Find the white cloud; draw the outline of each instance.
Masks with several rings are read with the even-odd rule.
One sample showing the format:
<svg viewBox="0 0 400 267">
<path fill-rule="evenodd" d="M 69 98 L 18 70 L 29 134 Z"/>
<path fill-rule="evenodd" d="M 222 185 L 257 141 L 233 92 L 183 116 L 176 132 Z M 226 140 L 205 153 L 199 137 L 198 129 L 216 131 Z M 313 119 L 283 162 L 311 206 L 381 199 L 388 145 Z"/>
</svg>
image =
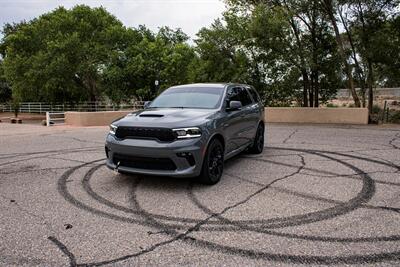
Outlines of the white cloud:
<svg viewBox="0 0 400 267">
<path fill-rule="evenodd" d="M 193 38 L 200 28 L 210 25 L 216 18 L 220 17 L 225 8 L 224 3 L 220 0 L 121 0 L 106 0 L 100 1 L 88 0 L 84 1 L 72 0 L 62 0 L 58 1 L 50 0 L 0 0 L 0 25 L 7 23 L 18 22 L 22 20 L 29 20 L 42 14 L 50 11 L 59 6 L 70 8 L 78 4 L 85 4 L 93 7 L 98 6 L 102 6 L 124 23 L 125 26 L 134 27 L 143 24 L 153 30 L 157 30 L 160 26 L 168 26 L 172 28 L 180 28 L 186 33 Z"/>
</svg>

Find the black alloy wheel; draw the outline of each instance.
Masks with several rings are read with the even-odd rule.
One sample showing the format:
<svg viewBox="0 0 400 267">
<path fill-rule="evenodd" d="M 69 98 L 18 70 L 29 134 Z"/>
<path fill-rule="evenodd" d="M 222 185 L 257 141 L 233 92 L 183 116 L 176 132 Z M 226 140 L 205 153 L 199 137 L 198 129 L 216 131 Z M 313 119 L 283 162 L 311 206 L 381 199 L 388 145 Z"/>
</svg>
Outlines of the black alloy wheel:
<svg viewBox="0 0 400 267">
<path fill-rule="evenodd" d="M 202 172 L 200 176 L 200 182 L 205 184 L 212 185 L 218 183 L 220 180 L 223 172 L 224 162 L 224 151 L 222 143 L 217 139 L 213 139 L 210 143 L 206 152 L 205 158 L 204 159 L 202 168 Z"/>
<path fill-rule="evenodd" d="M 258 154 L 262 153 L 264 146 L 264 125 L 260 123 L 257 129 L 256 135 L 253 143 L 249 148 L 250 153 L 257 154 Z"/>
</svg>

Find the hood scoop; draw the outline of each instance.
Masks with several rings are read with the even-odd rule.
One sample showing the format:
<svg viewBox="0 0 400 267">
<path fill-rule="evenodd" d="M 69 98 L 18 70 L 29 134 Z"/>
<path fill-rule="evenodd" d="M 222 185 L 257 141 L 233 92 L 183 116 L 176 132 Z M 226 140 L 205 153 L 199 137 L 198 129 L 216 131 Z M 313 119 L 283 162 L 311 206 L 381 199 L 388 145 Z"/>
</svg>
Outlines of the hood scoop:
<svg viewBox="0 0 400 267">
<path fill-rule="evenodd" d="M 139 117 L 156 117 L 157 118 L 162 117 L 165 115 L 159 114 L 153 114 L 149 113 L 147 114 L 140 114 Z"/>
</svg>

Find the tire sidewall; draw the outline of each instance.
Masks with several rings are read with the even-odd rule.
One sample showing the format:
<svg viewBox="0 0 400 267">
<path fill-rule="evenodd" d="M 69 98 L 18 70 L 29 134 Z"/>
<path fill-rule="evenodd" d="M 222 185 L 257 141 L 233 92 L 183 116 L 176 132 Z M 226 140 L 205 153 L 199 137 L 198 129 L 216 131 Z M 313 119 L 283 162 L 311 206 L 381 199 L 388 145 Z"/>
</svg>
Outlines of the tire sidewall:
<svg viewBox="0 0 400 267">
<path fill-rule="evenodd" d="M 260 123 L 257 128 L 257 129 L 253 144 L 250 149 L 250 152 L 255 154 L 259 154 L 262 153 L 265 141 L 265 136 L 264 138 L 265 131 L 265 127 L 264 125 Z M 264 140 L 263 141 L 263 145 L 260 149 L 258 146 L 258 140 L 260 131 L 260 127 L 262 129 L 261 131 L 261 135 Z"/>
<path fill-rule="evenodd" d="M 203 162 L 201 174 L 199 178 L 202 183 L 211 185 L 215 184 L 219 182 L 222 176 L 224 167 L 224 151 L 222 143 L 217 139 L 212 139 L 209 144 L 207 148 Z M 209 167 L 209 161 L 211 152 L 216 146 L 220 146 L 222 153 L 222 168 L 221 173 L 219 177 L 215 177 L 211 175 L 210 176 Z"/>
</svg>

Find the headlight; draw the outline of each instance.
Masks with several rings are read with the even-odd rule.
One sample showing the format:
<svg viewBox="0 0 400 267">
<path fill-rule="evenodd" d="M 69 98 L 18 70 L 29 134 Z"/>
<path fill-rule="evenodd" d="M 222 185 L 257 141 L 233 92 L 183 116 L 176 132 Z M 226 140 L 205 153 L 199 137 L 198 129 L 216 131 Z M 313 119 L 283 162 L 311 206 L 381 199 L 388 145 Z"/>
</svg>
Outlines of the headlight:
<svg viewBox="0 0 400 267">
<path fill-rule="evenodd" d="M 110 125 L 110 129 L 109 133 L 115 135 L 116 131 L 118 127 L 112 124 Z"/>
<path fill-rule="evenodd" d="M 197 127 L 192 127 L 188 128 L 185 128 L 173 129 L 173 131 L 176 135 L 178 139 L 196 138 L 201 136 L 201 130 Z"/>
</svg>

